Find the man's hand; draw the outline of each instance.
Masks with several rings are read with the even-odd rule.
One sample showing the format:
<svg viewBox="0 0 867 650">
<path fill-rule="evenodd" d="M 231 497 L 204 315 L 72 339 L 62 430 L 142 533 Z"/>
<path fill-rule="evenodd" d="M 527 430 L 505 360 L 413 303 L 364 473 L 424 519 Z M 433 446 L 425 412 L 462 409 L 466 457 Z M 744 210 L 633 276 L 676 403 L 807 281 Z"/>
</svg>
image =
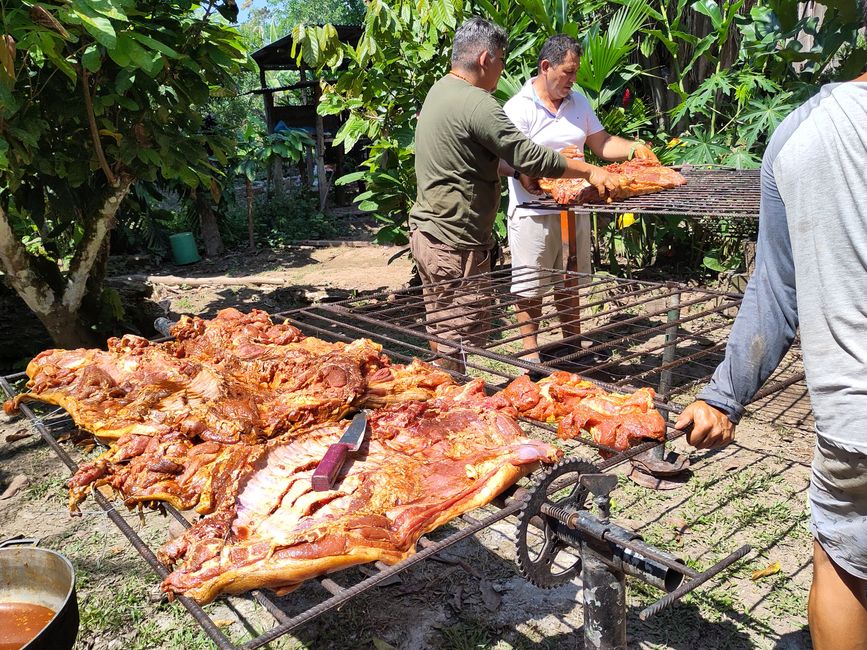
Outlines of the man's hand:
<svg viewBox="0 0 867 650">
<path fill-rule="evenodd" d="M 560 150 L 560 152 L 564 157 L 569 158 L 584 158 L 583 149 L 579 149 L 576 145 L 570 145 Z"/>
<path fill-rule="evenodd" d="M 646 145 L 638 141 L 634 146 L 632 150 L 632 159 L 647 160 L 659 163 L 658 159 L 654 152 Z"/>
<path fill-rule="evenodd" d="M 539 195 L 543 194 L 538 182 L 538 179 L 531 177 L 523 173 L 519 173 L 518 180 L 522 187 L 529 193 L 535 195 Z"/>
<path fill-rule="evenodd" d="M 592 166 L 588 180 L 591 185 L 595 186 L 600 195 L 603 199 L 607 197 L 617 198 L 626 181 L 623 176 L 609 172 L 602 168 L 597 166 Z"/>
<path fill-rule="evenodd" d="M 703 401 L 697 400 L 685 408 L 674 425 L 676 429 L 683 430 L 692 422 L 693 429 L 686 435 L 688 443 L 699 449 L 708 449 L 722 446 L 734 441 L 735 426 L 728 418 L 726 414 Z"/>
</svg>

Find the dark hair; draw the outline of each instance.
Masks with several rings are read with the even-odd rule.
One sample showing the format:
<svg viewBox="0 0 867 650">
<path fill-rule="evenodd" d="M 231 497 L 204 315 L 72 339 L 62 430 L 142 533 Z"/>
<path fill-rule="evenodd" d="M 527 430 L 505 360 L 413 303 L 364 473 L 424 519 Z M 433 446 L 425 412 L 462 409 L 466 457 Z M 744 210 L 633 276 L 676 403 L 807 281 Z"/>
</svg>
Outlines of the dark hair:
<svg viewBox="0 0 867 650">
<path fill-rule="evenodd" d="M 458 67 L 466 69 L 476 69 L 478 56 L 486 50 L 491 56 L 496 56 L 498 51 L 506 52 L 508 39 L 505 31 L 500 27 L 480 17 L 474 16 L 462 24 L 455 32 L 451 62 L 453 67 Z"/>
<path fill-rule="evenodd" d="M 582 49 L 580 45 L 576 40 L 569 36 L 564 34 L 558 34 L 548 38 L 543 45 L 539 53 L 537 64 L 540 67 L 543 60 L 547 60 L 554 66 L 562 64 L 569 52 L 573 52 L 576 57 L 580 57 L 582 53 Z"/>
</svg>

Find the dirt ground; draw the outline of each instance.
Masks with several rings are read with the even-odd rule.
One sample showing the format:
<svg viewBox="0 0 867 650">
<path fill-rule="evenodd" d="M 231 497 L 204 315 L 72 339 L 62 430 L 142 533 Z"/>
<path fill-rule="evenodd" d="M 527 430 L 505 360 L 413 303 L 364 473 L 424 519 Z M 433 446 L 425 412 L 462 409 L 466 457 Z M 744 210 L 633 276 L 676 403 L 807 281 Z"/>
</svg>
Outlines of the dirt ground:
<svg viewBox="0 0 867 650">
<path fill-rule="evenodd" d="M 664 594 L 633 579 L 628 580 L 629 647 L 645 649 L 740 648 L 809 649 L 805 611 L 811 574 L 806 496 L 812 440 L 808 433 L 747 420 L 738 429 L 737 443 L 713 452 L 690 451 L 692 477 L 676 490 L 658 493 L 637 486 L 622 476 L 614 497 L 612 517 L 702 571 L 743 544 L 751 544 L 754 552 L 671 608 L 643 623 L 637 613 Z M 370 591 L 269 645 L 273 648 L 394 648 L 493 649 L 582 647 L 582 612 L 579 580 L 551 590 L 538 589 L 516 574 L 514 562 L 515 519 L 506 519 L 407 571 L 394 581 Z M 0 416 L 0 495 L 13 481 L 24 486 L 0 502 L 0 539 L 19 534 L 40 538 L 44 546 L 64 552 L 77 568 L 81 627 L 76 648 L 100 650 L 206 648 L 212 645 L 181 606 L 159 599 L 156 576 L 92 500 L 83 503 L 83 517 L 71 518 L 66 509 L 66 469 L 25 420 Z M 360 291 L 399 288 L 409 280 L 411 268 L 406 257 L 386 263 L 399 249 L 344 245 L 242 254 L 185 268 L 150 268 L 134 260 L 120 260 L 114 274 L 188 275 L 192 277 L 255 276 L 280 279 L 280 284 L 220 286 L 155 285 L 152 299 L 168 317 L 183 313 L 210 314 L 226 305 L 281 311 L 313 300 L 334 299 Z M 273 625 L 273 620 L 253 599 L 235 598 L 205 608 L 233 641 L 241 643 Z M 156 546 L 166 539 L 168 519 L 158 514 L 129 512 L 121 506 L 118 511 L 145 540 Z M 318 584 L 308 584 L 279 600 L 292 615 L 329 596 Z M 357 568 L 333 576 L 336 582 L 350 586 L 363 575 Z M 65 441 L 61 444 L 77 459 L 94 455 Z M 779 571 L 753 581 L 751 573 L 777 564 Z"/>
</svg>

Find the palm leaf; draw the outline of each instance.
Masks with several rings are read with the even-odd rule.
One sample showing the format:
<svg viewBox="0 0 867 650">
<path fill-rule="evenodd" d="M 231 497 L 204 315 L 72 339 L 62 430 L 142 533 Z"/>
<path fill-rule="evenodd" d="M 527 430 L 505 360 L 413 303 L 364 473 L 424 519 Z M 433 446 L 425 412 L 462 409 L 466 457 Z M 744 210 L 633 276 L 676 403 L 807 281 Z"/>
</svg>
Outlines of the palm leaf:
<svg viewBox="0 0 867 650">
<path fill-rule="evenodd" d="M 597 22 L 587 34 L 584 43 L 584 53 L 575 83 L 596 97 L 601 91 L 607 78 L 619 67 L 623 64 L 635 45 L 634 35 L 640 30 L 647 18 L 648 8 L 645 2 L 638 0 L 628 0 L 612 17 L 605 34 L 601 33 Z"/>
</svg>

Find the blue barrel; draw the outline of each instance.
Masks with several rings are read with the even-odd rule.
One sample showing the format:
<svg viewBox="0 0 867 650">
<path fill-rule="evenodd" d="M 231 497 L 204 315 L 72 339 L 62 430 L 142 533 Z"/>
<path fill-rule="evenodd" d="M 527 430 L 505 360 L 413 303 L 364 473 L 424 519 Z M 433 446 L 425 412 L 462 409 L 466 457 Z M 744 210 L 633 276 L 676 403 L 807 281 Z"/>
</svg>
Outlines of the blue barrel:
<svg viewBox="0 0 867 650">
<path fill-rule="evenodd" d="M 193 263 L 200 261 L 200 257 L 198 253 L 194 237 L 191 232 L 183 232 L 169 236 L 170 242 L 174 262 L 179 265 L 183 265 Z"/>
</svg>

